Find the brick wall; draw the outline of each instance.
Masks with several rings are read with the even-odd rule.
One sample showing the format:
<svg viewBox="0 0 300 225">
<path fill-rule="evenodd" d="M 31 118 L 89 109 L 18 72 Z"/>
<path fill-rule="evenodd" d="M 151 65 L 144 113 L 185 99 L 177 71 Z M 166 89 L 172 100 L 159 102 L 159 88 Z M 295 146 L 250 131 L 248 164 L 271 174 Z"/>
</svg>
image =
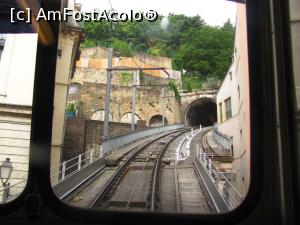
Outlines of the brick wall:
<svg viewBox="0 0 300 225">
<path fill-rule="evenodd" d="M 66 124 L 65 134 L 63 150 L 63 159 L 66 160 L 70 159 L 82 153 L 83 153 L 85 138 L 85 120 L 84 118 L 80 118 L 76 117 L 78 118 L 68 118 Z"/>
<path fill-rule="evenodd" d="M 76 117 L 73 118 L 69 118 L 67 119 L 65 135 L 63 151 L 63 160 L 67 160 L 92 149 L 99 149 L 99 147 L 102 142 L 103 131 L 104 121 L 86 120 L 84 118 Z M 131 124 L 126 123 L 110 122 L 109 125 L 109 130 L 110 136 L 112 136 L 124 133 L 129 132 L 131 128 Z"/>
</svg>

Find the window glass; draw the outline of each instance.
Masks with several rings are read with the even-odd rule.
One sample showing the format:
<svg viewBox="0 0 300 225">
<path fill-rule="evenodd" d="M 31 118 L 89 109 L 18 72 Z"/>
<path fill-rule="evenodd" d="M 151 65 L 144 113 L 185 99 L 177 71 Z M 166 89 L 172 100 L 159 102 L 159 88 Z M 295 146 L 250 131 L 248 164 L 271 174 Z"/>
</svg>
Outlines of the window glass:
<svg viewBox="0 0 300 225">
<path fill-rule="evenodd" d="M 299 23 L 300 17 L 300 12 L 299 14 L 300 7 L 299 3 L 297 1 L 291 0 L 290 3 L 290 17 L 292 46 L 293 62 L 294 75 L 295 85 L 296 97 L 297 101 L 297 105 L 298 111 L 300 108 L 300 64 L 295 62 L 299 62 L 300 58 L 299 54 L 300 50 L 299 37 L 300 39 L 300 21 Z"/>
<path fill-rule="evenodd" d="M 59 36 L 55 87 L 51 161 L 51 180 L 54 192 L 64 203 L 81 208 L 93 208 L 101 210 L 208 214 L 213 213 L 225 213 L 239 206 L 247 194 L 250 177 L 250 153 L 249 88 L 246 17 L 246 4 L 218 0 L 204 1 L 195 0 L 179 1 L 170 0 L 160 1 L 156 0 L 145 2 L 138 1 L 104 0 L 95 2 L 86 0 L 70 1 L 63 1 L 62 6 L 75 10 L 76 18 L 83 16 L 83 21 L 70 20 L 61 24 Z M 90 21 L 84 20 L 91 15 Z M 209 186 L 214 190 L 206 190 Z"/>
<path fill-rule="evenodd" d="M 1 180 L 0 185 L 0 203 L 4 203 L 15 199 L 22 191 L 26 184 L 28 172 L 29 149 L 30 139 L 32 103 L 35 66 L 37 42 L 37 34 L 0 34 L 0 97 L 0 176 Z"/>
<path fill-rule="evenodd" d="M 232 114 L 231 107 L 231 98 L 229 98 L 225 100 L 225 104 L 226 114 L 226 119 L 227 119 L 231 118 Z"/>
</svg>

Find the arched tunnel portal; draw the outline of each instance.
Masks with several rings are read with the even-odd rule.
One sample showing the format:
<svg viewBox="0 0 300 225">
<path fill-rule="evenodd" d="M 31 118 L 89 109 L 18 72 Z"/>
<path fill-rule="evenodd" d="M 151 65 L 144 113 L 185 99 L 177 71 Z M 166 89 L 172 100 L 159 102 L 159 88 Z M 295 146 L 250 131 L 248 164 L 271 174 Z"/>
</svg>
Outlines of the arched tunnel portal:
<svg viewBox="0 0 300 225">
<path fill-rule="evenodd" d="M 200 124 L 203 126 L 212 126 L 217 119 L 217 106 L 214 100 L 213 99 L 205 98 L 200 98 L 189 104 L 189 105 L 186 110 L 185 115 L 185 124 L 192 127 L 195 126 L 199 126 Z"/>
</svg>

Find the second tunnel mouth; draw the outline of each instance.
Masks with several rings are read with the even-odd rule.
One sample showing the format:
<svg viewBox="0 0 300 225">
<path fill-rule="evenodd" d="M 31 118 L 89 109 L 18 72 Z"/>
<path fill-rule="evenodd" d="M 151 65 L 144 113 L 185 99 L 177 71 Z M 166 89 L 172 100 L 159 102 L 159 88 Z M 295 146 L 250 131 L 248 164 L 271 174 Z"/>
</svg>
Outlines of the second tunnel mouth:
<svg viewBox="0 0 300 225">
<path fill-rule="evenodd" d="M 202 126 L 211 126 L 216 122 L 217 118 L 217 106 L 215 102 L 213 100 L 209 99 L 200 99 L 191 103 L 187 109 L 187 110 L 185 114 L 185 122 L 187 126 L 193 127 L 201 125 Z"/>
</svg>

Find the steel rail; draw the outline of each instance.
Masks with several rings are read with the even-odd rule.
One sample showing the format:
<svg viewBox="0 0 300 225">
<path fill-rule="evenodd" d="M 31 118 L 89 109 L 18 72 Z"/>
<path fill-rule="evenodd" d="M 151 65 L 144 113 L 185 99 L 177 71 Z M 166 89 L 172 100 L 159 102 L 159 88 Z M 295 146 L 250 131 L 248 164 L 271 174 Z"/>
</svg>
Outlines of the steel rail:
<svg viewBox="0 0 300 225">
<path fill-rule="evenodd" d="M 178 129 L 175 131 L 173 131 L 154 139 L 148 142 L 144 145 L 142 147 L 138 147 L 138 150 L 131 155 L 115 172 L 113 176 L 109 179 L 90 204 L 89 207 L 90 208 L 96 208 L 100 206 L 104 201 L 105 197 L 110 191 L 118 180 L 118 179 L 128 167 L 130 163 L 134 160 L 137 155 L 145 149 L 152 144 L 165 137 L 177 132 L 181 131 L 183 129 Z"/>
<path fill-rule="evenodd" d="M 153 211 L 155 210 L 156 201 L 157 197 L 157 193 L 159 181 L 159 174 L 161 166 L 161 161 L 163 156 L 165 152 L 168 148 L 171 143 L 185 132 L 189 132 L 190 130 L 188 129 L 175 136 L 169 141 L 168 142 L 160 152 L 158 157 L 155 163 L 153 175 L 151 191 L 151 195 L 150 210 Z"/>
</svg>

